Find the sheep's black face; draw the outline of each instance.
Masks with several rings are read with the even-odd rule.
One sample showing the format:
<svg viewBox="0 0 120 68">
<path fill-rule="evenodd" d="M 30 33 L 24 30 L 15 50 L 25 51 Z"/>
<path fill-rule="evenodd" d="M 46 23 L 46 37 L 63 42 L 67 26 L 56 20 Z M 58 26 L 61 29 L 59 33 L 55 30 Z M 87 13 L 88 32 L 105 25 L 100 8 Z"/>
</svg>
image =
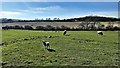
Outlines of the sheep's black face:
<svg viewBox="0 0 120 68">
<path fill-rule="evenodd" d="M 52 38 L 52 36 L 48 36 L 48 38 Z"/>
<path fill-rule="evenodd" d="M 43 42 L 44 45 L 47 45 L 45 44 L 47 43 Z"/>
<path fill-rule="evenodd" d="M 101 32 L 97 34 L 102 35 L 104 34 Z"/>
<path fill-rule="evenodd" d="M 63 34 L 65 35 L 67 33 L 66 30 Z"/>
</svg>

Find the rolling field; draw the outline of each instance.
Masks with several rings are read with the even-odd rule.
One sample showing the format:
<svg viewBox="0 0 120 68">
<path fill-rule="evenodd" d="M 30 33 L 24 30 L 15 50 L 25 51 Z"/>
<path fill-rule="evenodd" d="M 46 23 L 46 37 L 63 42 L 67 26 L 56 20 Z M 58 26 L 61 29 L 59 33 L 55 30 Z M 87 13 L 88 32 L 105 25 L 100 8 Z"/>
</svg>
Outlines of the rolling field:
<svg viewBox="0 0 120 68">
<path fill-rule="evenodd" d="M 13 23 L 3 23 L 2 26 L 7 26 L 5 25 L 13 26 L 18 25 L 22 26 L 29 25 L 33 27 L 34 28 L 37 26 L 44 26 L 48 25 L 57 26 L 61 27 L 63 25 L 69 27 L 76 27 L 82 22 L 17 22 Z"/>
<path fill-rule="evenodd" d="M 71 28 L 74 27 L 74 28 L 78 27 L 78 25 L 82 22 L 15 22 L 13 23 L 2 23 L 2 25 L 3 27 L 7 25 L 12 26 L 18 25 L 21 26 L 29 25 L 33 27 L 34 28 L 36 28 L 36 26 L 44 26 L 49 25 L 61 27 L 63 25 Z M 120 27 L 120 23 L 119 25 L 118 22 L 112 22 L 113 26 L 116 27 L 114 26 Z M 102 24 L 106 26 L 107 26 L 109 22 L 99 22 Z"/>
<path fill-rule="evenodd" d="M 102 36 L 98 35 L 97 35 L 96 31 L 68 31 L 68 33 L 65 37 L 63 34 L 63 31 L 57 31 L 59 32 L 51 31 L 39 31 L 21 30 L 2 30 L 2 40 L 3 44 L 0 48 L 2 48 L 2 61 L 3 66 L 63 66 L 67 65 L 74 66 L 117 66 L 119 61 L 118 56 L 119 52 L 118 51 L 118 32 L 116 31 L 103 31 L 105 35 Z M 45 40 L 50 42 L 50 50 L 45 50 L 45 49 L 42 43 L 42 40 Z M 48 38 L 48 36 L 52 36 L 52 38 Z"/>
</svg>

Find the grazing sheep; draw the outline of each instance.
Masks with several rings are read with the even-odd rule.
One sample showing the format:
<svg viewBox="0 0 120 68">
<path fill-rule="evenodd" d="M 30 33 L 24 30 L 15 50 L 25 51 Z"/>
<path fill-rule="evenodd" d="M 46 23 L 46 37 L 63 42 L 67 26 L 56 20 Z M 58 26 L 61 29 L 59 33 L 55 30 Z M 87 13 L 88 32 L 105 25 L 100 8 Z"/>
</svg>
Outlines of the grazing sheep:
<svg viewBox="0 0 120 68">
<path fill-rule="evenodd" d="M 101 31 L 97 31 L 97 34 L 102 35 L 103 35 L 103 32 Z"/>
<path fill-rule="evenodd" d="M 52 38 L 52 36 L 48 36 L 48 38 Z"/>
<path fill-rule="evenodd" d="M 49 42 L 47 42 L 43 40 L 43 44 L 45 47 L 45 49 L 48 49 L 49 46 L 50 49 L 50 45 Z"/>
<path fill-rule="evenodd" d="M 66 35 L 67 31 L 65 29 L 63 35 Z"/>
</svg>

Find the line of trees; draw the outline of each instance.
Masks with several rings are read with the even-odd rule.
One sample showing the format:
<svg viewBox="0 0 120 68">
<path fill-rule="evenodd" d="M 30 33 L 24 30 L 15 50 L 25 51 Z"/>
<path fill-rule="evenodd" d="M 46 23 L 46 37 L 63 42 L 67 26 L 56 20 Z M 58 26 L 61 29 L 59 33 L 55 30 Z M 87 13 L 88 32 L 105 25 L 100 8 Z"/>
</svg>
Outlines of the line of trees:
<svg viewBox="0 0 120 68">
<path fill-rule="evenodd" d="M 46 18 L 45 20 L 41 19 L 29 20 L 18 20 L 18 22 L 72 22 L 85 21 L 88 19 L 90 20 L 88 21 L 95 21 L 95 20 L 100 22 L 100 21 L 104 22 L 111 21 L 120 21 L 120 19 L 118 18 L 113 18 L 107 17 L 93 16 L 88 16 L 84 17 L 78 18 L 64 19 L 60 20 L 59 18 L 54 18 L 52 21 L 51 18 Z"/>
<path fill-rule="evenodd" d="M 28 30 L 50 30 L 54 31 L 63 30 L 70 30 L 74 31 L 77 30 L 75 31 L 80 30 L 120 30 L 120 27 L 115 26 L 114 28 L 113 25 L 109 25 L 105 27 L 104 25 L 100 25 L 96 27 L 97 26 L 90 25 L 87 27 L 86 27 L 82 25 L 80 27 L 80 25 L 76 28 L 73 27 L 71 28 L 67 26 L 61 25 L 63 26 L 58 27 L 60 26 L 56 26 L 56 27 L 51 25 L 41 26 L 36 26 L 34 29 L 32 26 L 28 25 L 23 26 L 17 25 L 13 26 L 6 26 L 2 27 L 3 30 L 14 29 Z"/>
<path fill-rule="evenodd" d="M 27 20 L 19 20 L 9 19 L 5 19 L 7 18 L 0 19 L 2 23 L 6 23 L 19 22 L 70 22 L 83 21 L 87 21 L 85 20 L 89 19 L 89 21 L 96 21 L 100 22 L 101 20 L 101 22 L 112 21 L 120 21 L 120 18 L 104 17 L 96 16 L 87 16 L 85 17 L 78 18 L 64 19 L 60 20 L 59 18 L 54 18 L 53 20 L 50 18 L 46 18 L 45 20 L 43 19 Z"/>
</svg>

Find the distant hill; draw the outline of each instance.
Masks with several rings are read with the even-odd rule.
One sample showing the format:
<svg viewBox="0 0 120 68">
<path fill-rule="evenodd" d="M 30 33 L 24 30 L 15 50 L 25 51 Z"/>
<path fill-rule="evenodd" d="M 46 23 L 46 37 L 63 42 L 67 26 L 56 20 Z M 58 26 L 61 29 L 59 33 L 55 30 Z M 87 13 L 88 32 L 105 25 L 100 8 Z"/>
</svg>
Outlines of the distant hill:
<svg viewBox="0 0 120 68">
<path fill-rule="evenodd" d="M 95 21 L 93 22 L 97 21 L 98 23 L 98 21 L 102 22 L 113 21 L 120 21 L 120 18 L 107 17 L 99 16 L 88 16 L 84 17 L 75 18 L 67 19 L 61 19 L 63 20 L 57 19 L 51 20 L 50 18 L 45 20 L 41 19 L 42 20 L 36 19 L 38 20 L 24 20 L 14 19 L 10 19 L 4 18 L 0 19 L 0 23 L 7 23 L 20 22 L 73 22 L 86 21 Z"/>
<path fill-rule="evenodd" d="M 78 18 L 68 19 L 70 20 L 83 21 L 100 21 L 104 22 L 109 21 L 120 21 L 120 19 L 116 18 L 108 17 L 94 16 L 87 16 L 85 17 Z"/>
</svg>

